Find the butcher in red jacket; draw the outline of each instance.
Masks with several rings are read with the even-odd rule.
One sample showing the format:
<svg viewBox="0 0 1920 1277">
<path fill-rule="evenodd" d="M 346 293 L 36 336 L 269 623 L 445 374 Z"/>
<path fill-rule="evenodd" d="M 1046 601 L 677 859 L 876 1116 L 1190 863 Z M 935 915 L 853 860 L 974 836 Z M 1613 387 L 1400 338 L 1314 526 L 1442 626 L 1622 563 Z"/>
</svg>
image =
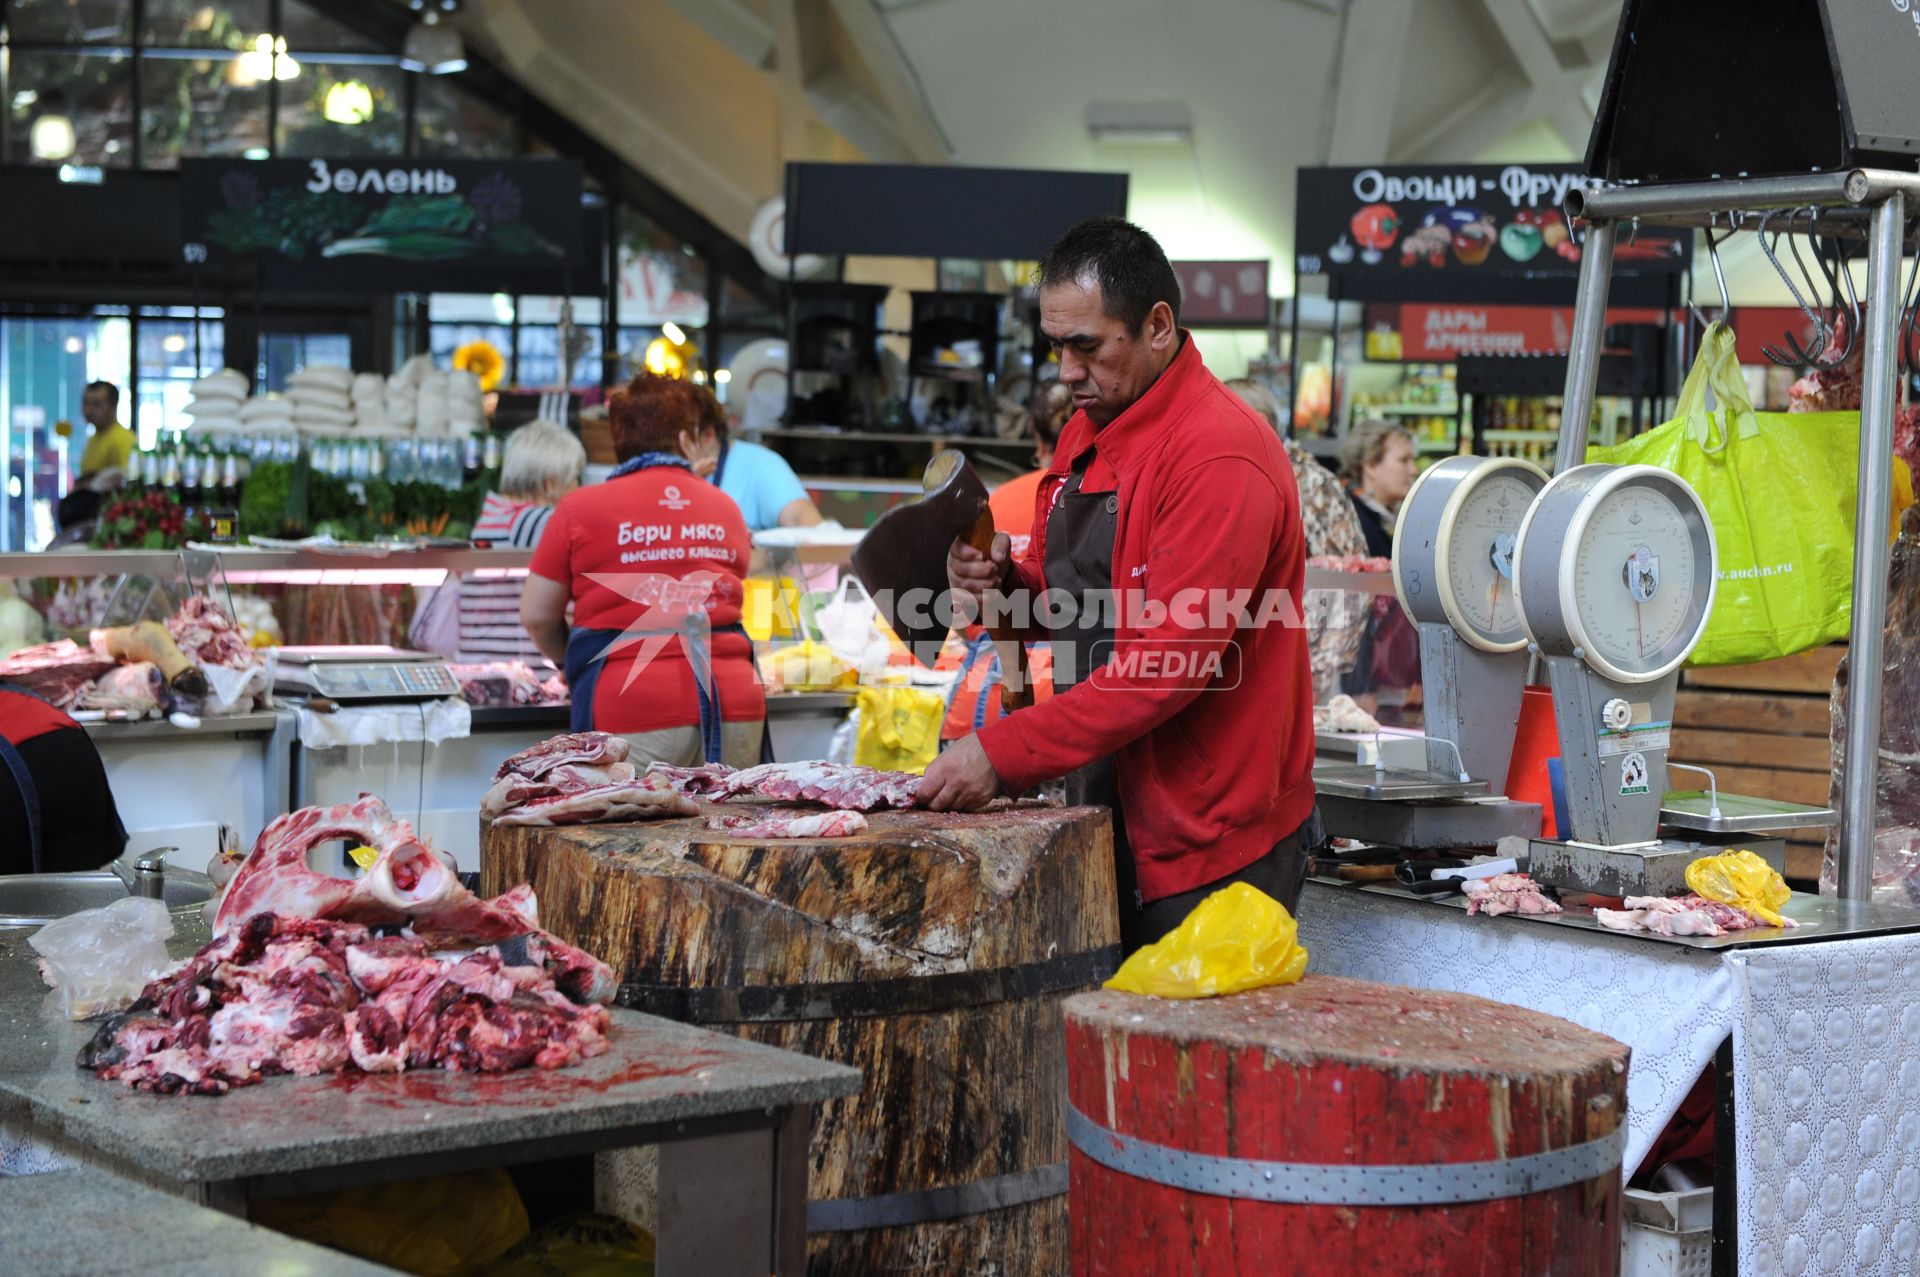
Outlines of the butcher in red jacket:
<svg viewBox="0 0 1920 1277">
<path fill-rule="evenodd" d="M 1310 852 L 1322 841 L 1312 782 L 1312 693 L 1307 646 L 1298 616 L 1306 556 L 1297 489 L 1280 439 L 1206 368 L 1190 335 L 1179 327 L 1180 286 L 1156 240 L 1124 219 L 1081 222 L 1054 245 L 1038 270 L 1041 327 L 1055 351 L 1075 409 L 1036 496 L 1034 534 L 1025 562 L 1011 562 L 1004 533 L 986 557 L 958 541 L 948 556 L 950 586 L 1052 641 L 1054 696 L 954 744 L 928 767 L 921 800 L 936 810 L 968 810 L 1064 774 L 1070 801 L 1113 808 L 1123 947 L 1128 951 L 1162 937 L 1213 889 L 1245 880 L 1293 909 Z"/>
</svg>

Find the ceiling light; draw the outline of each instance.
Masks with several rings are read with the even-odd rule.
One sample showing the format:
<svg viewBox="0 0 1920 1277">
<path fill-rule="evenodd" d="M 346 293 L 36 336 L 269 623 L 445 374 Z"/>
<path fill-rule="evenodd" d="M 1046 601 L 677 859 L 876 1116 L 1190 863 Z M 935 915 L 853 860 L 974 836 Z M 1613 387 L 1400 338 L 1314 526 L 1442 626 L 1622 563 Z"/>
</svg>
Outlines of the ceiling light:
<svg viewBox="0 0 1920 1277">
<path fill-rule="evenodd" d="M 85 347 L 83 339 L 77 336 L 71 336 L 65 340 L 64 347 L 67 353 L 74 354 L 81 353 Z"/>
<path fill-rule="evenodd" d="M 264 160 L 270 158 L 270 151 L 265 147 L 247 147 L 242 153 L 242 158 L 249 160 Z"/>
<path fill-rule="evenodd" d="M 1087 109 L 1087 123 L 1090 139 L 1096 143 L 1127 145 L 1191 145 L 1193 138 L 1193 125 L 1190 111 L 1184 102 L 1115 103 L 1092 103 Z"/>
<path fill-rule="evenodd" d="M 37 91 L 30 89 L 24 89 L 15 93 L 12 104 L 15 110 L 24 110 L 34 104 L 38 99 Z"/>
<path fill-rule="evenodd" d="M 515 314 L 514 307 L 511 297 L 504 293 L 496 293 L 491 295 L 491 304 L 494 316 L 497 322 L 501 324 L 513 324 Z"/>
<path fill-rule="evenodd" d="M 725 385 L 731 382 L 731 374 L 730 369 L 722 368 L 715 371 L 713 375 L 713 380 L 718 384 Z"/>
<path fill-rule="evenodd" d="M 672 321 L 668 321 L 662 325 L 662 334 L 671 342 L 676 345 L 684 345 L 687 341 L 684 331 Z"/>
<path fill-rule="evenodd" d="M 163 349 L 170 353 L 182 353 L 186 347 L 186 337 L 176 333 L 167 336 L 162 343 Z"/>
<path fill-rule="evenodd" d="M 63 162 L 58 171 L 59 180 L 64 183 L 100 185 L 103 181 L 103 168 L 93 165 L 77 165 Z"/>
<path fill-rule="evenodd" d="M 442 21 L 439 11 L 429 9 L 410 30 L 405 41 L 399 64 L 403 69 L 437 75 L 463 71 L 467 65 L 463 39 L 457 30 Z"/>
<path fill-rule="evenodd" d="M 255 38 L 252 48 L 240 55 L 229 70 L 229 81 L 239 87 L 247 87 L 272 79 L 287 81 L 298 78 L 301 72 L 300 63 L 286 54 L 287 46 L 284 37 L 276 39 L 266 33 Z"/>
<path fill-rule="evenodd" d="M 334 83 L 328 90 L 324 99 L 323 116 L 327 121 L 346 126 L 353 126 L 368 122 L 374 116 L 374 102 L 369 86 L 357 79 Z"/>
<path fill-rule="evenodd" d="M 30 131 L 30 151 L 35 160 L 60 161 L 70 158 L 78 147 L 73 121 L 64 113 L 64 104 L 58 94 L 49 94 L 46 99 L 47 109 L 33 121 Z"/>
</svg>

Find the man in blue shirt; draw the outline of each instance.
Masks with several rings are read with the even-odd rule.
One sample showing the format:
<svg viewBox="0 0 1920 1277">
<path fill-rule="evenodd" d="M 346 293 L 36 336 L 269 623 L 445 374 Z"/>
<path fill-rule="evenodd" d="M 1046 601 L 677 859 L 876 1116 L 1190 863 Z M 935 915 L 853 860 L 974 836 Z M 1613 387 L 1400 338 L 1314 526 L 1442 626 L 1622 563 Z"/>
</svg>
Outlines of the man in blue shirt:
<svg viewBox="0 0 1920 1277">
<path fill-rule="evenodd" d="M 823 517 L 788 463 L 776 453 L 760 444 L 732 439 L 724 408 L 708 393 L 703 413 L 701 438 L 696 441 L 682 440 L 696 473 L 717 486 L 739 506 L 750 533 L 784 526 L 812 526 L 823 522 Z"/>
</svg>

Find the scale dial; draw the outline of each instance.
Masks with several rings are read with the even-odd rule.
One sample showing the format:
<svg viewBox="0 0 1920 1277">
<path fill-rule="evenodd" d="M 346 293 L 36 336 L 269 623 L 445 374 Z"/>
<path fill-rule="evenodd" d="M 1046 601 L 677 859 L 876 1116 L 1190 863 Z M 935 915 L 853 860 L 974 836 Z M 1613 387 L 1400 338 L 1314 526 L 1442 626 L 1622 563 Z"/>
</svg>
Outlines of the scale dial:
<svg viewBox="0 0 1920 1277">
<path fill-rule="evenodd" d="M 1448 623 L 1467 643 L 1490 653 L 1522 649 L 1528 641 L 1520 620 L 1514 585 L 1514 555 L 1523 518 L 1548 477 L 1533 463 L 1513 458 L 1453 457 L 1432 466 L 1419 477 L 1403 505 L 1393 560 L 1394 585 L 1403 608 L 1413 620 Z"/>
<path fill-rule="evenodd" d="M 1653 467 L 1597 465 L 1575 467 L 1548 484 L 1530 511 L 1520 534 L 1517 575 L 1523 625 L 1544 653 L 1577 655 L 1600 674 L 1622 683 L 1648 683 L 1671 673 L 1688 657 L 1705 629 L 1715 589 L 1716 555 L 1710 520 L 1696 493 L 1683 479 Z"/>
</svg>

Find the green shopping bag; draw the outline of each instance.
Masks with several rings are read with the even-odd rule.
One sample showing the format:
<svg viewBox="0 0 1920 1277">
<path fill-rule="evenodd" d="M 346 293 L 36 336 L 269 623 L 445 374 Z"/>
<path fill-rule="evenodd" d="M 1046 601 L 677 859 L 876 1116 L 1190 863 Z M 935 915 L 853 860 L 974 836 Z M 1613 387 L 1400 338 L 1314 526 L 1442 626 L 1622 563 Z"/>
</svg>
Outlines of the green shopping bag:
<svg viewBox="0 0 1920 1277">
<path fill-rule="evenodd" d="M 1590 448 L 1587 461 L 1656 466 L 1684 478 L 1699 494 L 1712 520 L 1718 552 L 1718 586 L 1706 632 L 1687 663 L 1694 666 L 1738 665 L 1788 655 L 1844 637 L 1849 632 L 1860 424 L 1858 412 L 1787 414 L 1755 413 L 1738 363 L 1733 332 L 1720 322 L 1707 328 L 1698 356 L 1682 388 L 1674 421 L 1611 448 Z M 1720 410 L 1709 409 L 1709 386 Z"/>
</svg>

